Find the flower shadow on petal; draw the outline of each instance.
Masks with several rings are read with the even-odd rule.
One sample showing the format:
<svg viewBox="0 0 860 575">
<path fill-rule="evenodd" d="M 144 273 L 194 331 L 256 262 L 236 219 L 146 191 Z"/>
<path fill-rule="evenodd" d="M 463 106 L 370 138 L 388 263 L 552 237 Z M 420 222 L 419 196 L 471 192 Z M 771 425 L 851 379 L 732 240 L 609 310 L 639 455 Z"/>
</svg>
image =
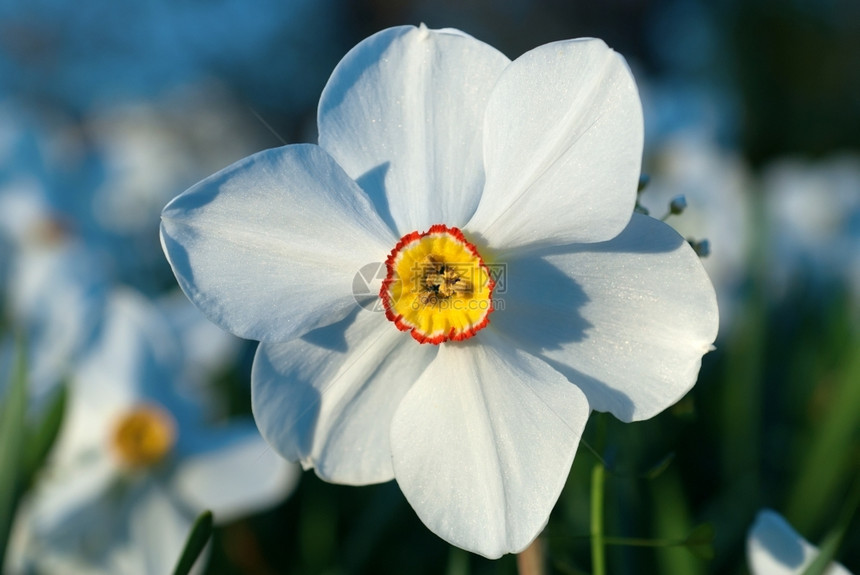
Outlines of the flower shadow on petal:
<svg viewBox="0 0 860 575">
<path fill-rule="evenodd" d="M 541 358 L 589 395 L 598 394 L 613 406 L 612 412 L 621 417 L 632 417 L 635 409 L 632 399 L 622 391 L 614 388 L 611 381 L 604 381 L 578 370 L 567 361 L 563 363 L 547 356 L 552 352 L 564 350 L 565 354 L 576 354 L 576 344 L 604 331 L 604 325 L 593 325 L 582 313 L 587 306 L 623 305 L 623 300 L 616 299 L 614 294 L 588 294 L 575 278 L 577 271 L 565 272 L 544 258 L 556 255 L 590 254 L 594 255 L 618 253 L 643 254 L 672 253 L 685 241 L 679 234 L 655 232 L 652 226 L 642 226 L 644 220 L 635 217 L 623 232 L 613 239 L 605 242 L 552 247 L 516 254 L 507 263 L 508 286 L 505 293 L 498 296 L 503 299 L 505 309 L 492 317 L 491 322 L 520 348 Z M 602 269 L 596 267 L 592 269 L 582 269 L 583 278 L 593 275 L 602 276 L 612 272 L 612 268 Z M 642 270 L 630 269 L 631 277 L 636 273 Z M 591 260 L 593 266 L 599 266 Z"/>
<path fill-rule="evenodd" d="M 386 192 L 386 186 L 385 181 L 387 172 L 390 168 L 390 162 L 384 162 L 369 170 L 356 179 L 357 184 L 364 190 L 370 200 L 381 220 L 393 230 L 396 235 L 400 235 L 391 213 L 388 198 Z"/>
<path fill-rule="evenodd" d="M 505 305 L 492 316 L 490 325 L 514 342 L 515 346 L 540 358 L 580 388 L 590 390 L 599 389 L 602 395 L 611 397 L 621 413 L 632 413 L 634 409 L 632 401 L 627 395 L 596 379 L 546 356 L 543 352 L 560 349 L 563 345 L 583 341 L 594 326 L 580 314 L 579 310 L 588 303 L 589 299 L 580 285 L 573 279 L 545 260 L 532 256 L 513 260 L 507 264 L 508 283 L 504 293 L 497 297 Z"/>
<path fill-rule="evenodd" d="M 302 336 L 300 339 L 307 342 L 322 348 L 343 353 L 348 352 L 348 344 L 345 337 L 348 329 L 355 321 L 358 315 L 362 310 L 361 306 L 357 306 L 348 315 L 341 320 L 332 324 L 313 330 Z"/>
<path fill-rule="evenodd" d="M 796 540 L 788 540 L 785 535 L 770 530 L 760 534 L 760 543 L 778 562 L 790 568 L 799 568 L 803 564 L 804 556 L 803 548 L 800 542 Z"/>
<path fill-rule="evenodd" d="M 174 270 L 178 282 L 185 293 L 194 301 L 193 296 L 197 294 L 194 287 L 196 283 L 194 271 L 190 261 L 190 256 L 185 246 L 163 231 L 161 236 L 165 251 L 169 256 L 170 263 Z M 164 224 L 162 224 L 162 230 L 164 230 Z"/>
<path fill-rule="evenodd" d="M 291 373 L 284 373 L 276 367 L 282 362 L 262 352 L 262 343 L 254 359 L 254 372 L 267 374 L 262 378 L 253 374 L 254 385 L 252 396 L 254 417 L 261 433 L 269 444 L 283 457 L 291 461 L 303 461 L 305 456 L 310 453 L 314 443 L 314 433 L 319 415 L 321 398 L 320 392 L 307 381 Z M 266 351 L 272 351 L 271 346 L 267 346 Z M 265 385 L 258 382 L 265 379 Z"/>
<path fill-rule="evenodd" d="M 176 197 L 167 205 L 163 211 L 163 217 L 167 219 L 172 219 L 171 215 L 175 212 L 182 214 L 190 213 L 197 209 L 209 204 L 217 198 L 222 189 L 235 175 L 233 170 L 225 169 L 205 179 L 206 185 L 201 185 L 202 181 L 193 187 L 195 193 L 183 193 Z M 242 163 L 248 165 L 248 158 Z"/>
<path fill-rule="evenodd" d="M 598 394 L 607 402 L 613 404 L 612 413 L 626 421 L 633 417 L 635 406 L 631 398 L 623 392 L 593 377 L 589 376 L 574 368 L 540 354 L 536 354 L 552 367 L 561 373 L 570 381 L 589 395 Z"/>
<path fill-rule="evenodd" d="M 505 282 L 498 281 L 493 295 L 496 309 L 490 320 L 493 328 L 512 340 L 519 347 L 533 353 L 560 348 L 562 344 L 579 341 L 585 338 L 591 325 L 578 311 L 590 300 L 576 281 L 545 260 L 531 254 L 527 257 L 519 257 L 504 263 Z M 502 269 L 496 264 L 496 270 Z"/>
<path fill-rule="evenodd" d="M 798 569 L 803 565 L 805 557 L 804 544 L 799 536 L 783 517 L 771 511 L 766 510 L 759 513 L 751 531 L 749 543 L 753 541 L 775 560 L 786 567 L 793 569 Z"/>
<path fill-rule="evenodd" d="M 173 237 L 177 226 L 188 227 L 187 215 L 206 206 L 216 199 L 221 189 L 229 180 L 232 174 L 222 173 L 208 177 L 206 186 L 197 185 L 193 194 L 184 193 L 173 199 L 165 208 L 162 213 L 161 236 L 165 252 L 175 273 L 177 280 L 185 293 L 194 301 L 196 281 L 193 267 L 186 247 L 187 241 L 178 241 Z M 179 219 L 174 219 L 174 214 L 179 214 Z M 167 232 L 168 227 L 172 228 L 171 234 Z"/>
</svg>

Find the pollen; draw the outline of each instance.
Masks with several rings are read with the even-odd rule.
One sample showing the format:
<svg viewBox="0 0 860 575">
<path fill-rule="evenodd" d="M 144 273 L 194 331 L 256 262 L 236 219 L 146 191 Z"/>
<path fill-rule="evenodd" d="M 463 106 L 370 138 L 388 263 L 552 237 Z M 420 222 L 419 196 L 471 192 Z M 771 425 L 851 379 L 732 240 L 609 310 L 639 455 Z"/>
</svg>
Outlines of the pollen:
<svg viewBox="0 0 860 575">
<path fill-rule="evenodd" d="M 150 467 L 162 461 L 172 449 L 176 441 L 176 431 L 174 418 L 162 408 L 152 405 L 141 405 L 133 408 L 121 416 L 114 427 L 111 443 L 114 452 L 122 465 L 127 468 L 138 469 Z"/>
<path fill-rule="evenodd" d="M 382 284 L 380 295 L 388 318 L 402 331 L 407 331 L 420 343 L 439 344 L 446 341 L 460 341 L 470 338 L 489 324 L 489 315 L 493 310 L 492 294 L 494 283 L 491 273 L 475 246 L 467 240 L 459 229 L 439 224 L 422 233 L 413 232 L 400 239 L 386 261 L 387 275 Z"/>
</svg>

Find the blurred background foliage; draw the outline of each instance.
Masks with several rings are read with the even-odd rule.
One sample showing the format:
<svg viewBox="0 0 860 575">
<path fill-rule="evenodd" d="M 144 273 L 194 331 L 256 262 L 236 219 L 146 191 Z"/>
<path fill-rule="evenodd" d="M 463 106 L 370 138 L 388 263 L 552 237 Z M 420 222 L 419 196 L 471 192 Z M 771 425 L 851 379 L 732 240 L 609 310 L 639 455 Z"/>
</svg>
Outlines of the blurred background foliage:
<svg viewBox="0 0 860 575">
<path fill-rule="evenodd" d="M 851 510 L 844 505 L 860 468 L 860 4 L 851 0 L 608 0 L 604 2 L 549 0 L 236 0 L 114 1 L 10 0 L 0 4 L 0 211 L 4 330 L 45 330 L 19 293 L 51 289 L 49 277 L 21 285 L 20 256 L 38 242 L 81 242 L 95 259 L 82 273 L 111 285 L 130 286 L 156 300 L 176 288 L 157 241 L 160 207 L 187 186 L 249 153 L 282 144 L 315 140 L 315 102 L 339 57 L 361 39 L 387 26 L 409 24 L 459 28 L 514 57 L 539 44 L 572 37 L 599 36 L 628 59 L 641 88 L 646 124 L 645 170 L 652 178 L 641 200 L 659 218 L 673 194 L 687 195 L 688 212 L 667 220 L 688 237 L 710 239 L 711 255 L 704 261 L 718 290 L 723 315 L 717 349 L 705 357 L 699 383 L 678 405 L 650 421 L 627 425 L 595 413 L 585 438 L 608 464 L 605 495 L 606 535 L 682 542 L 698 524 L 710 523 L 715 529 L 713 560 L 701 559 L 682 545 L 608 547 L 609 573 L 746 574 L 745 535 L 757 511 L 767 506 L 781 512 L 808 540 L 819 544 Z M 514 556 L 491 562 L 446 545 L 422 526 L 393 483 L 361 488 L 329 485 L 306 472 L 292 495 L 274 508 L 217 527 L 205 573 L 447 573 L 453 575 L 516 572 Z M 544 533 L 549 573 L 590 573 L 589 496 L 594 453 L 581 446 L 566 487 Z M 250 413 L 248 382 L 253 348 L 235 341 L 238 352 L 206 377 L 223 417 Z M 860 520 L 852 519 L 837 556 L 850 570 L 860 572 Z M 36 196 L 51 217 L 22 233 L 19 206 Z M 647 472 L 663 461 L 669 464 L 653 478 Z M 4 354 L 3 373 L 9 373 L 10 355 Z"/>
</svg>

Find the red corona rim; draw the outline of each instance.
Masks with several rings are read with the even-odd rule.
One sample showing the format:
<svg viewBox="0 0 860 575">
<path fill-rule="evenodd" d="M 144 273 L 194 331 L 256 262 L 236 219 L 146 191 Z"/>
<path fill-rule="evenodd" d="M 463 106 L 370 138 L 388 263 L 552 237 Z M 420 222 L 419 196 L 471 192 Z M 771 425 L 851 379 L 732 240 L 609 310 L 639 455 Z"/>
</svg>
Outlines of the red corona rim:
<svg viewBox="0 0 860 575">
<path fill-rule="evenodd" d="M 408 331 L 415 340 L 421 343 L 439 344 L 448 341 L 460 341 L 470 338 L 489 324 L 489 316 L 493 309 L 492 293 L 495 283 L 489 270 L 475 246 L 467 240 L 458 228 L 437 224 L 422 233 L 415 231 L 403 236 L 391 251 L 386 261 L 386 277 L 381 286 L 380 294 L 387 318 L 401 331 Z"/>
</svg>

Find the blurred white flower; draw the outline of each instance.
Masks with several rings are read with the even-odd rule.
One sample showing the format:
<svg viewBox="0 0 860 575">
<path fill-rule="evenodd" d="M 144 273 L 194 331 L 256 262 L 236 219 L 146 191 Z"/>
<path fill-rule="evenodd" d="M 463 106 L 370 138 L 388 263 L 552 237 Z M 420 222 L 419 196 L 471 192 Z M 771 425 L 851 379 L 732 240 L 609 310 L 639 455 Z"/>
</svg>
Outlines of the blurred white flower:
<svg viewBox="0 0 860 575">
<path fill-rule="evenodd" d="M 446 541 L 490 558 L 524 549 L 542 530 L 565 482 L 590 409 L 609 411 L 627 422 L 652 417 L 679 399 L 695 382 L 702 357 L 716 335 L 718 319 L 713 288 L 693 251 L 669 226 L 649 217 L 633 215 L 642 149 L 642 115 L 635 84 L 624 60 L 599 40 L 564 41 L 538 47 L 512 62 L 493 48 L 455 29 L 432 31 L 422 27 L 391 27 L 363 41 L 345 56 L 328 82 L 319 106 L 320 145 L 294 145 L 255 154 L 204 180 L 171 202 L 163 211 L 162 243 L 182 289 L 213 321 L 242 337 L 260 340 L 252 374 L 254 414 L 264 436 L 283 456 L 313 468 L 324 480 L 363 485 L 395 479 L 423 522 Z M 387 276 L 379 293 L 387 313 L 374 313 L 357 304 L 352 283 L 366 265 L 385 261 Z"/>
<path fill-rule="evenodd" d="M 267 445 L 251 421 L 211 424 L 193 395 L 181 395 L 175 387 L 175 375 L 181 371 L 171 331 L 155 309 L 133 292 L 117 291 L 111 294 L 99 335 L 73 374 L 65 420 L 57 443 L 37 485 L 25 503 L 16 539 L 14 564 L 34 567 L 42 572 L 125 573 L 168 573 L 173 569 L 195 516 L 207 508 L 213 511 L 216 522 L 224 522 L 280 502 L 293 488 L 298 476 L 296 467 L 281 460 Z"/>
<path fill-rule="evenodd" d="M 45 134 L 29 121 L 19 108 L 7 102 L 0 109 L 0 131 L 4 132 L 3 158 L 0 162 L 0 284 L 3 318 L 25 336 L 29 355 L 31 406 L 37 409 L 41 401 L 68 371 L 91 338 L 100 318 L 108 283 L 99 258 L 75 236 L 72 222 L 52 206 L 49 189 L 52 183 L 45 166 Z M 12 348 L 11 335 L 1 345 L 5 352 Z"/>
<path fill-rule="evenodd" d="M 749 259 L 755 228 L 749 195 L 752 190 L 753 181 L 748 168 L 739 155 L 719 148 L 703 133 L 694 131 L 677 134 L 652 153 L 649 171 L 650 181 L 639 201 L 656 217 L 662 217 L 668 212 L 671 199 L 683 194 L 688 204 L 682 215 L 670 217 L 667 222 L 685 237 L 698 240 L 707 239 L 710 244 L 710 254 L 701 260 L 715 286 L 720 309 L 721 331 L 722 337 L 727 337 L 743 295 L 744 284 L 748 276 Z"/>
<path fill-rule="evenodd" d="M 5 303 L 9 321 L 25 338 L 28 355 L 31 407 L 38 409 L 42 401 L 70 371 L 88 347 L 101 320 L 109 283 L 105 279 L 97 259 L 78 242 L 39 247 L 30 247 L 16 253 L 10 272 Z"/>
<path fill-rule="evenodd" d="M 38 412 L 60 383 L 66 379 L 89 348 L 102 320 L 107 296 L 111 286 L 104 273 L 100 260 L 81 243 L 66 236 L 60 228 L 53 228 L 51 222 L 43 221 L 48 227 L 37 233 L 45 235 L 40 239 L 26 242 L 11 250 L 8 268 L 8 277 L 4 283 L 3 315 L 9 329 L 0 337 L 0 355 L 10 356 L 16 345 L 13 334 L 21 335 L 27 350 L 29 406 L 32 411 Z M 8 382 L 0 377 L 0 394 Z"/>
<path fill-rule="evenodd" d="M 813 288 L 820 290 L 842 285 L 851 288 L 856 306 L 860 306 L 860 157 L 853 155 L 840 155 L 817 161 L 785 159 L 770 164 L 763 172 L 763 187 L 768 219 L 771 289 L 775 294 L 784 296 L 792 287 L 804 289 Z"/>
<path fill-rule="evenodd" d="M 773 511 L 765 509 L 759 512 L 747 535 L 747 556 L 752 575 L 801 575 L 818 554 L 818 550 L 799 535 L 782 516 Z M 824 571 L 825 575 L 852 575 L 845 567 L 835 561 Z"/>
<path fill-rule="evenodd" d="M 707 82 L 692 80 L 689 75 L 681 74 L 649 81 L 647 77 L 639 83 L 646 122 L 646 153 L 650 150 L 658 150 L 671 145 L 673 140 L 690 138 L 724 142 L 737 140 L 738 111 L 739 107 L 734 92 Z"/>
<path fill-rule="evenodd" d="M 125 282 L 146 293 L 157 293 L 171 282 L 169 269 L 160 253 L 157 236 L 151 232 L 157 225 L 161 208 L 170 198 L 216 168 L 258 149 L 257 137 L 262 129 L 250 113 L 239 114 L 239 104 L 218 84 L 212 83 L 170 92 L 158 101 L 132 103 L 96 110 L 74 121 L 61 117 L 30 117 L 22 107 L 11 102 L 0 105 L 0 242 L 0 278 L 9 273 L 9 267 L 25 248 L 59 247 L 74 242 L 99 262 L 100 275 L 112 282 Z"/>
<path fill-rule="evenodd" d="M 183 359 L 181 369 L 176 378 L 182 389 L 202 388 L 206 397 L 216 401 L 221 398 L 207 390 L 216 378 L 237 365 L 241 350 L 245 342 L 209 321 L 201 311 L 190 302 L 180 290 L 176 289 L 157 298 L 154 303 L 170 325 L 175 335 Z M 211 413 L 219 413 L 223 410 L 221 406 L 214 404 L 208 408 Z"/>
<path fill-rule="evenodd" d="M 259 123 L 248 113 L 239 113 L 241 105 L 231 97 L 224 87 L 213 81 L 176 90 L 158 100 L 129 102 L 95 111 L 87 117 L 85 127 L 104 166 L 104 180 L 94 190 L 95 217 L 103 227 L 117 233 L 136 233 L 151 229 L 164 203 L 175 195 L 175 189 L 184 189 L 205 174 L 249 153 L 259 145 Z"/>
<path fill-rule="evenodd" d="M 169 273 L 160 254 L 157 236 L 152 234 L 164 203 L 204 175 L 257 149 L 261 127 L 250 113 L 239 113 L 240 105 L 217 83 L 209 82 L 174 91 L 157 100 L 129 102 L 95 111 L 86 117 L 83 126 L 102 173 L 101 180 L 93 185 L 88 197 L 92 207 L 87 225 L 97 232 L 90 234 L 99 240 L 97 248 L 104 251 L 116 277 L 149 292 L 161 289 L 167 282 Z"/>
</svg>

